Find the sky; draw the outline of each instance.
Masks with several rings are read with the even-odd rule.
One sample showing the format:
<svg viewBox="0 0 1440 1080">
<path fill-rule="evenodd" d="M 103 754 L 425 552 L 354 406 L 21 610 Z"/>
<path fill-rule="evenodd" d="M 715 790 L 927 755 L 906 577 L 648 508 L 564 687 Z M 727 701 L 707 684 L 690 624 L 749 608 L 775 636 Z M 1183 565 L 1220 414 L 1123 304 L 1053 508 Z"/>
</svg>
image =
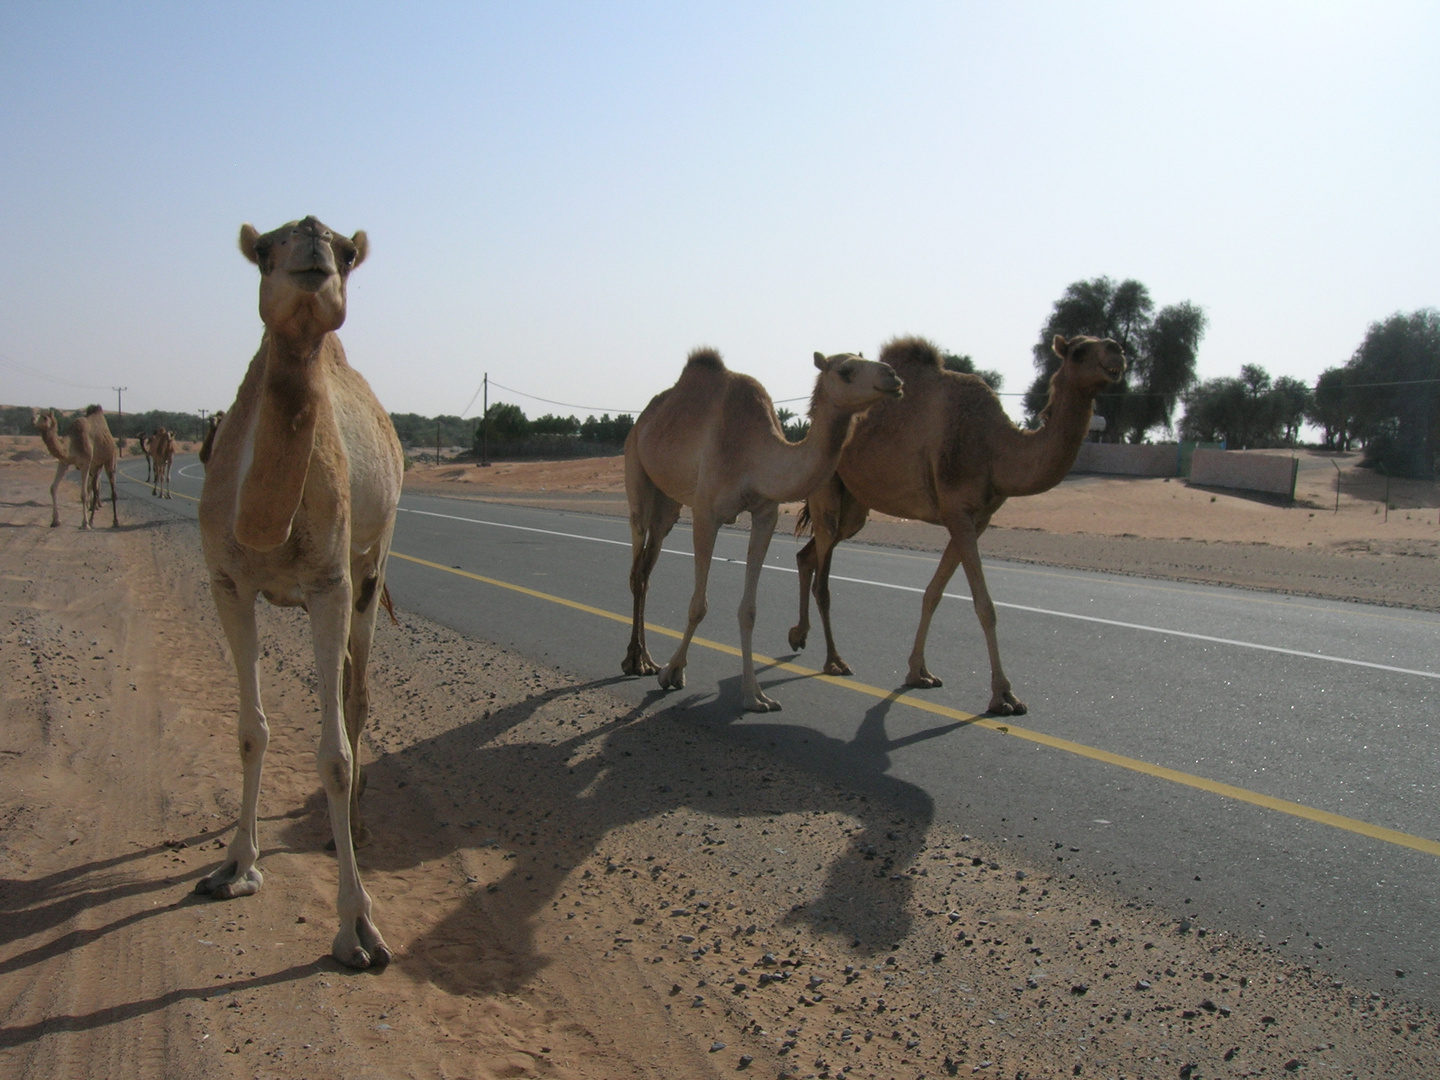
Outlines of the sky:
<svg viewBox="0 0 1440 1080">
<path fill-rule="evenodd" d="M 124 411 L 226 409 L 259 342 L 258 274 L 235 247 L 241 222 L 266 230 L 311 213 L 341 232 L 367 231 L 372 253 L 351 278 L 345 350 L 390 412 L 478 415 L 480 380 L 530 414 L 634 411 L 675 380 L 690 349 L 709 344 L 781 400 L 809 397 L 813 352 L 876 351 L 893 335 L 919 333 L 1004 375 L 1004 392 L 1025 391 L 1041 325 L 1069 283 L 1102 275 L 1146 283 L 1157 306 L 1191 300 L 1209 316 L 1198 364 L 1202 378 L 1237 374 L 1244 363 L 1308 381 L 1351 356 L 1374 320 L 1440 302 L 1440 4 L 1026 3 L 552 2 L 440 4 L 97 4 L 11 0 L 0 14 L 0 403 L 114 408 L 122 385 Z"/>
</svg>

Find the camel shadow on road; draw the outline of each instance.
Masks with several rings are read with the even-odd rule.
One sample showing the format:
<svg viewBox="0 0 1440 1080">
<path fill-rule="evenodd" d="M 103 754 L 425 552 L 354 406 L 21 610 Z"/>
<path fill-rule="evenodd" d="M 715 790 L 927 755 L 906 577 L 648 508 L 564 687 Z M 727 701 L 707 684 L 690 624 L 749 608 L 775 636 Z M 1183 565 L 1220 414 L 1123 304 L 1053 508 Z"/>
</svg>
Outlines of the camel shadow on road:
<svg viewBox="0 0 1440 1080">
<path fill-rule="evenodd" d="M 741 841 L 781 815 L 834 812 L 858 823 L 832 839 L 844 849 L 828 861 L 823 877 L 805 865 L 788 872 L 802 901 L 773 911 L 778 926 L 800 923 L 846 938 L 860 956 L 891 950 L 909 932 L 913 866 L 935 812 L 924 790 L 888 775 L 891 751 L 899 745 L 939 737 L 964 725 L 951 722 L 892 741 L 885 734 L 886 718 L 899 691 L 871 707 L 851 741 L 835 739 L 799 724 L 736 718 L 737 677 L 724 683 L 718 698 L 650 692 L 643 701 L 598 727 L 562 717 L 592 709 L 593 693 L 616 680 L 577 683 L 539 693 L 492 716 L 477 718 L 369 764 L 365 816 L 374 840 L 359 853 L 367 879 L 379 893 L 385 873 L 403 879 L 425 863 L 458 867 L 455 857 L 488 859 L 489 869 L 470 882 L 459 868 L 447 876 L 453 910 L 407 943 L 404 927 L 387 918 L 382 898 L 377 913 L 408 971 L 456 993 L 511 992 L 526 984 L 547 962 L 534 940 L 538 914 L 557 902 L 576 868 L 594 860 L 601 874 L 618 846 L 611 832 L 682 809 L 724 820 L 731 847 L 714 847 L 696 859 L 723 853 L 735 892 L 771 870 L 736 862 Z M 324 842 L 314 816 L 291 823 L 284 844 L 302 848 Z M 549 741 L 525 741 L 514 736 L 543 710 L 547 730 L 576 731 Z M 645 861 L 631 832 L 626 872 L 651 875 L 657 863 Z M 668 866 L 651 879 L 664 886 L 661 875 L 682 872 Z"/>
</svg>

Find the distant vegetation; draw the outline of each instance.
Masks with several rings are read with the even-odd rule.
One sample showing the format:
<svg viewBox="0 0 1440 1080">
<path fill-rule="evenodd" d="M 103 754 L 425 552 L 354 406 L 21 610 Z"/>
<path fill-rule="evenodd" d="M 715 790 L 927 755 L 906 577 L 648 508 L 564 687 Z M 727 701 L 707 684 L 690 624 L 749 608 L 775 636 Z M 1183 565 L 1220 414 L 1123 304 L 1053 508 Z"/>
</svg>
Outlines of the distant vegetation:
<svg viewBox="0 0 1440 1080">
<path fill-rule="evenodd" d="M 486 453 L 491 457 L 577 457 L 613 455 L 622 452 L 626 437 L 633 426 L 634 418 L 628 414 L 591 416 L 581 420 L 575 416 L 543 415 L 532 420 L 518 406 L 508 403 L 494 403 L 489 408 L 484 421 L 473 422 L 472 443 L 474 454 Z"/>
<path fill-rule="evenodd" d="M 1319 430 L 1323 449 L 1364 449 L 1363 464 L 1396 476 L 1433 480 L 1440 469 L 1440 311 L 1430 308 L 1395 314 L 1371 325 L 1361 345 L 1343 365 L 1322 371 L 1313 388 L 1288 375 L 1273 379 L 1262 365 L 1245 364 L 1236 376 L 1196 381 L 1196 354 L 1207 323 L 1203 310 L 1187 301 L 1157 310 L 1143 283 L 1100 278 L 1073 283 L 1055 303 L 1034 350 L 1037 375 L 1023 401 L 1032 427 L 1048 395 L 1048 381 L 1058 365 L 1049 346 L 1054 334 L 1111 337 L 1121 343 L 1131 364 L 1123 383 L 1098 397 L 1095 411 L 1107 420 L 1104 440 L 1142 442 L 1158 429 L 1171 437 L 1243 448 L 1294 446 L 1306 421 Z M 440 446 L 463 447 L 498 458 L 603 456 L 620 453 L 635 419 L 627 414 L 579 417 L 547 414 L 531 419 L 517 405 L 501 402 L 489 407 L 488 423 L 449 415 L 390 414 L 402 445 L 413 455 Z M 204 422 L 198 414 L 157 410 L 118 416 L 107 409 L 107 419 L 116 438 L 131 440 L 162 425 L 186 441 L 203 439 Z M 32 407 L 0 406 L 0 435 L 31 435 Z M 969 355 L 948 353 L 943 358 L 947 369 L 977 374 L 998 392 L 1002 383 L 999 372 L 977 369 Z M 798 441 L 808 432 L 808 420 L 782 407 L 776 411 L 787 439 Z M 55 409 L 63 433 L 80 410 Z M 1174 417 L 1177 403 L 1185 407 L 1178 424 Z"/>
</svg>

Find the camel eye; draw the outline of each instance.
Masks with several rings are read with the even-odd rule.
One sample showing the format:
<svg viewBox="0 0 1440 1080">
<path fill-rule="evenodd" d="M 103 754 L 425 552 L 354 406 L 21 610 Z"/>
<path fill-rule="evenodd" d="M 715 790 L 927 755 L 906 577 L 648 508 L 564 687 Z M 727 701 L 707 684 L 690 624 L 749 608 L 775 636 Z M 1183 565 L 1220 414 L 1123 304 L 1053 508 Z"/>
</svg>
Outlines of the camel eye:
<svg viewBox="0 0 1440 1080">
<path fill-rule="evenodd" d="M 354 264 L 356 256 L 355 248 L 347 247 L 341 250 L 341 259 L 346 267 L 350 267 Z"/>
<path fill-rule="evenodd" d="M 839 366 L 837 373 L 841 380 L 847 383 L 852 382 L 855 375 L 854 366 L 848 363 Z"/>
</svg>

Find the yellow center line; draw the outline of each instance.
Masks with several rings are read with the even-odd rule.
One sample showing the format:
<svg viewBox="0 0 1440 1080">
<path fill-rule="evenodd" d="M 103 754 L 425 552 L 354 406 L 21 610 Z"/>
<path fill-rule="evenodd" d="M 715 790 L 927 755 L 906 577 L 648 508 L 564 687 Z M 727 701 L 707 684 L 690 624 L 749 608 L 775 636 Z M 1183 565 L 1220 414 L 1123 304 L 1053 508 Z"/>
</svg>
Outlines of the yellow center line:
<svg viewBox="0 0 1440 1080">
<path fill-rule="evenodd" d="M 878 699 L 888 699 L 902 705 L 1099 762 L 1421 852 L 1440 857 L 1440 842 L 1195 775 L 1017 726 L 998 719 L 976 715 L 910 695 L 876 687 L 852 679 L 829 676 L 803 666 L 756 654 L 753 658 L 758 665 L 783 670 Z M 631 617 L 519 585 L 458 569 L 391 550 L 391 557 L 627 625 Z M 695 636 L 693 644 L 738 658 L 740 649 Z M 684 637 L 679 631 L 646 622 L 646 631 L 677 639 Z"/>
</svg>

